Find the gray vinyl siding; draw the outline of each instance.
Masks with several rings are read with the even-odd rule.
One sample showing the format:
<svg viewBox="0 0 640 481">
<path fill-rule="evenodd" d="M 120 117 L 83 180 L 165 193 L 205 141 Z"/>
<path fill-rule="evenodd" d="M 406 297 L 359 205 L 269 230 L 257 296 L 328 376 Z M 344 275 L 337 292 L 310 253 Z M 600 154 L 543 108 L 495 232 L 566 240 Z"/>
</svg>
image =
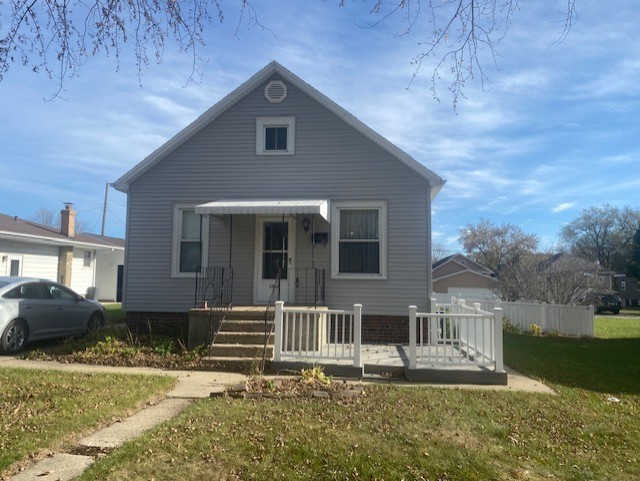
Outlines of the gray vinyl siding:
<svg viewBox="0 0 640 481">
<path fill-rule="evenodd" d="M 131 184 L 129 190 L 129 211 L 127 239 L 126 306 L 129 311 L 184 311 L 193 305 L 194 279 L 171 278 L 173 205 L 179 203 L 200 203 L 225 199 L 327 199 L 331 201 L 382 200 L 388 204 L 387 279 L 349 280 L 331 278 L 331 243 L 316 248 L 316 266 L 327 270 L 326 300 L 330 307 L 343 308 L 362 302 L 365 314 L 405 315 L 409 304 L 425 307 L 429 291 L 429 186 L 425 179 L 289 83 L 287 99 L 280 104 L 271 104 L 262 96 L 265 82 Z M 234 304 L 252 303 L 253 285 L 255 217 L 235 215 L 233 222 Z M 296 146 L 294 155 L 256 155 L 256 116 L 294 116 L 296 120 Z M 211 217 L 209 265 L 228 265 L 228 215 L 221 220 Z M 299 222 L 305 216 L 299 216 L 297 227 L 297 266 L 311 267 L 311 248 L 310 233 L 305 235 Z M 329 232 L 330 225 L 318 221 L 315 230 Z"/>
<path fill-rule="evenodd" d="M 209 266 L 218 266 L 227 267 L 229 263 L 230 250 L 229 245 L 230 240 L 232 241 L 231 257 L 231 264 L 233 268 L 233 275 L 234 287 L 232 300 L 235 305 L 251 305 L 253 300 L 254 244 L 255 220 L 253 216 L 244 215 L 233 216 L 231 229 L 229 216 L 219 217 L 211 217 L 210 226 L 209 259 Z M 230 239 L 230 231 L 232 232 Z"/>
</svg>

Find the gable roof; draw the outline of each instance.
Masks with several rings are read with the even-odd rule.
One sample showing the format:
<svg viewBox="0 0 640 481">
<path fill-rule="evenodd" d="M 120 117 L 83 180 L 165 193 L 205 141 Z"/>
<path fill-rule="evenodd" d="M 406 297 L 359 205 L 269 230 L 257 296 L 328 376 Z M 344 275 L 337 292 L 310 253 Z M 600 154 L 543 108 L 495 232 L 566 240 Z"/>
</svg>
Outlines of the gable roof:
<svg viewBox="0 0 640 481">
<path fill-rule="evenodd" d="M 463 270 L 469 271 L 480 274 L 492 276 L 494 274 L 492 270 L 476 262 L 461 254 L 457 253 L 446 257 L 432 264 L 432 271 L 448 263 L 452 262 L 461 266 Z"/>
<path fill-rule="evenodd" d="M 307 95 L 332 112 L 349 125 L 402 162 L 427 180 L 431 187 L 431 199 L 433 200 L 446 181 L 405 152 L 383 137 L 336 103 L 274 60 L 206 111 L 190 124 L 178 133 L 113 183 L 113 187 L 123 192 L 127 192 L 130 184 L 169 154 L 196 134 L 273 75 L 278 74 L 286 81 L 294 85 Z"/>
<path fill-rule="evenodd" d="M 65 246 L 69 245 L 74 246 L 97 249 L 107 249 L 124 250 L 124 239 L 94 234 L 80 233 L 73 237 L 69 237 L 59 232 L 57 229 L 19 218 L 6 215 L 0 213 L 0 238 L 5 239 L 34 243 Z"/>
</svg>

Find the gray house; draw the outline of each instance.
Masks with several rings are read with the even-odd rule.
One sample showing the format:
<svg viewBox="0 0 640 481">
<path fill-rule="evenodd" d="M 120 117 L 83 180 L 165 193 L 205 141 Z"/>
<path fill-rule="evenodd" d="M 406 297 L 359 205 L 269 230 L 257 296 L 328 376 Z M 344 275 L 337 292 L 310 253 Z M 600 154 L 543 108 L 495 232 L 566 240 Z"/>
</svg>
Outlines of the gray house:
<svg viewBox="0 0 640 481">
<path fill-rule="evenodd" d="M 638 281 L 635 277 L 628 276 L 622 273 L 613 275 L 613 286 L 615 291 L 616 291 L 623 301 L 623 306 L 636 306 L 640 305 L 640 285 Z"/>
<path fill-rule="evenodd" d="M 363 304 L 363 341 L 407 339 L 407 308 L 412 303 L 425 310 L 432 287 L 431 268 L 431 204 L 445 181 L 277 62 L 271 62 L 115 182 L 114 186 L 128 197 L 124 289 L 124 307 L 131 322 L 153 319 L 159 323 L 187 323 L 187 311 L 197 303 L 196 272 L 222 278 L 233 306 L 263 305 L 276 298 L 298 305 L 324 305 L 338 309 Z"/>
</svg>

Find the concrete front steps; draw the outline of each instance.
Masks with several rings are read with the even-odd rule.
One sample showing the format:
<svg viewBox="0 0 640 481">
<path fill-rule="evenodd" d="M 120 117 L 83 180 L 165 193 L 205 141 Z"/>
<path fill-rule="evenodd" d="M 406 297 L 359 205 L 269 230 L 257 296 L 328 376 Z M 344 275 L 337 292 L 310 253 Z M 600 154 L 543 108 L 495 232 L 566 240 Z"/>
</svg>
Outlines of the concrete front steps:
<svg viewBox="0 0 640 481">
<path fill-rule="evenodd" d="M 265 307 L 260 308 L 235 308 L 229 312 L 220 329 L 210 350 L 210 356 L 202 358 L 205 369 L 248 373 L 257 372 L 261 367 L 265 350 L 264 346 L 265 338 L 265 323 L 264 319 Z M 266 351 L 266 361 L 265 369 L 268 369 L 273 355 L 273 310 L 268 313 L 267 329 L 269 333 Z"/>
</svg>

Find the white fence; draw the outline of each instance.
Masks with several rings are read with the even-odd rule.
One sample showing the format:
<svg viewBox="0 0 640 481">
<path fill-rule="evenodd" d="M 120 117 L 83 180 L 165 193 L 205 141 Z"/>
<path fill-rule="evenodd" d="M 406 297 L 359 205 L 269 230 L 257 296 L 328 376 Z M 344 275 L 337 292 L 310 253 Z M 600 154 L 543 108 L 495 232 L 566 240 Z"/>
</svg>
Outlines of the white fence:
<svg viewBox="0 0 640 481">
<path fill-rule="evenodd" d="M 353 310 L 341 310 L 296 308 L 284 307 L 284 301 L 276 301 L 275 306 L 275 322 L 274 361 L 290 360 L 310 362 L 326 360 L 351 360 L 355 367 L 362 367 L 361 356 L 361 319 L 362 305 L 355 304 Z"/>
<path fill-rule="evenodd" d="M 505 316 L 511 325 L 519 329 L 529 331 L 532 324 L 540 326 L 544 332 L 575 336 L 595 336 L 594 312 L 592 306 L 582 306 L 547 304 L 543 303 L 508 302 L 484 300 L 474 300 L 466 299 L 467 303 L 474 303 L 479 302 L 482 310 L 491 312 L 496 307 L 502 307 Z M 455 302 L 456 298 L 450 294 L 433 293 L 438 304 L 450 304 Z"/>
<path fill-rule="evenodd" d="M 484 311 L 478 302 L 472 307 L 466 306 L 464 300 L 455 300 L 448 304 L 437 304 L 436 299 L 432 299 L 432 303 L 436 308 L 434 313 L 418 313 L 416 306 L 409 306 L 409 367 L 413 369 L 426 366 L 453 366 L 470 365 L 493 368 L 497 372 L 504 372 L 502 332 L 502 308 L 495 308 L 493 312 Z"/>
<path fill-rule="evenodd" d="M 540 326 L 543 332 L 555 333 L 576 336 L 595 336 L 595 321 L 593 306 L 576 306 L 512 302 L 502 302 L 501 306 L 511 325 L 523 330 L 529 330 L 532 324 Z"/>
</svg>

